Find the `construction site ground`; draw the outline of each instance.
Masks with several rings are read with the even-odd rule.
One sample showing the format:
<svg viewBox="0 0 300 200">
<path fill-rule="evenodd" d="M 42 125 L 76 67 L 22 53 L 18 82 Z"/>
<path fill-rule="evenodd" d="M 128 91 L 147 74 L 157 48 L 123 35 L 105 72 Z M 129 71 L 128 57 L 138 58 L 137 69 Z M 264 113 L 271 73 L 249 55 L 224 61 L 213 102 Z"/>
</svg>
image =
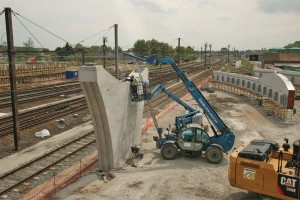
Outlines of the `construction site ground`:
<svg viewBox="0 0 300 200">
<path fill-rule="evenodd" d="M 153 127 L 142 133 L 142 145 L 141 150 L 144 158 L 128 159 L 128 163 L 122 164 L 119 169 L 111 171 L 114 177 L 113 179 L 106 181 L 102 179 L 103 175 L 95 170 L 52 196 L 52 199 L 66 199 L 70 200 L 85 199 L 109 199 L 120 200 L 126 199 L 130 200 L 149 199 L 211 199 L 242 200 L 262 199 L 259 195 L 240 189 L 231 187 L 228 181 L 227 172 L 228 174 L 229 155 L 224 155 L 223 161 L 219 164 L 211 164 L 203 157 L 195 157 L 183 155 L 179 155 L 175 160 L 164 160 L 156 147 L 152 137 L 157 135 L 155 128 Z M 253 139 L 265 139 L 277 141 L 280 145 L 284 142 L 284 138 L 289 138 L 291 143 L 298 138 L 299 140 L 300 118 L 298 113 L 284 121 L 268 114 L 264 108 L 259 106 L 246 97 L 219 91 L 213 93 L 203 92 L 215 110 L 236 135 L 235 147 Z M 183 108 L 178 105 L 159 120 L 159 125 L 164 128 L 174 123 L 175 117 L 184 113 Z M 186 102 L 196 107 L 194 100 L 187 98 Z M 300 101 L 296 102 L 296 109 L 299 110 L 300 106 Z"/>
</svg>

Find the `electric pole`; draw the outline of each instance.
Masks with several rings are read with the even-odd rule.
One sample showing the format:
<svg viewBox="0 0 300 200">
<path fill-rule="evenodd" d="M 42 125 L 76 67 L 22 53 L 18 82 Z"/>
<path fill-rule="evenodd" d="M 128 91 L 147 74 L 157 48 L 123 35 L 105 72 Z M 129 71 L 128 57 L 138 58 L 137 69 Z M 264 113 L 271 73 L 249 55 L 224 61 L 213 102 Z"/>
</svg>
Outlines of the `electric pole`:
<svg viewBox="0 0 300 200">
<path fill-rule="evenodd" d="M 209 44 L 210 51 L 209 64 L 210 65 L 209 68 L 211 65 L 211 50 L 212 44 Z"/>
<path fill-rule="evenodd" d="M 114 25 L 115 31 L 115 67 L 116 67 L 115 71 L 116 75 L 116 79 L 120 78 L 117 76 L 119 76 L 118 73 L 118 24 L 116 24 Z"/>
<path fill-rule="evenodd" d="M 178 66 L 180 66 L 180 42 L 181 38 L 178 38 Z"/>
<path fill-rule="evenodd" d="M 13 128 L 14 140 L 15 150 L 18 151 L 18 143 L 20 139 L 19 128 L 19 122 L 18 103 L 17 94 L 16 79 L 15 62 L 14 53 L 15 55 L 14 48 L 13 31 L 12 27 L 12 23 L 11 8 L 5 8 L 5 21 L 6 25 L 7 43 L 7 51 L 9 62 L 9 68 L 10 82 L 11 102 L 12 108 Z"/>
<path fill-rule="evenodd" d="M 178 38 L 178 65 L 180 68 L 180 42 L 181 38 Z M 179 76 L 177 76 L 177 82 L 179 82 Z"/>
<path fill-rule="evenodd" d="M 106 44 L 105 44 L 107 41 L 107 37 L 103 37 L 103 67 L 106 68 Z"/>
<path fill-rule="evenodd" d="M 228 65 L 229 63 L 229 59 L 230 49 L 230 45 L 228 45 Z"/>
<path fill-rule="evenodd" d="M 233 59 L 235 56 L 235 48 L 234 46 L 233 53 Z"/>
<path fill-rule="evenodd" d="M 205 65 L 204 65 L 206 69 L 206 62 L 207 64 L 206 60 L 207 62 L 206 58 L 207 48 L 207 43 L 205 43 L 204 47 L 205 47 L 204 51 L 204 55 Z"/>
<path fill-rule="evenodd" d="M 202 55 L 203 51 L 202 50 L 202 46 L 201 49 L 201 63 L 203 59 L 202 60 Z"/>
</svg>

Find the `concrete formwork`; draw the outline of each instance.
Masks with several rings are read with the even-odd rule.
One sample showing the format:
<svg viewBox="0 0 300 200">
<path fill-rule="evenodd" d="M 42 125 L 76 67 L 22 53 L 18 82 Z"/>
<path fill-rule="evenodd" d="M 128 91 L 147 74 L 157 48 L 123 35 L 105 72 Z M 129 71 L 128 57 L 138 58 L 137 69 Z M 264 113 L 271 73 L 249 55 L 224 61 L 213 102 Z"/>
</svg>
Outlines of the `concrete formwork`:
<svg viewBox="0 0 300 200">
<path fill-rule="evenodd" d="M 140 134 L 144 103 L 143 101 L 139 102 L 131 102 L 130 83 L 121 81 L 116 79 L 101 66 L 81 66 L 79 69 L 79 80 L 84 92 L 92 118 L 96 138 L 99 161 L 99 167 L 101 171 L 107 171 L 118 167 L 123 160 L 127 157 L 130 152 L 130 146 L 141 143 L 141 134 Z"/>
<path fill-rule="evenodd" d="M 294 105 L 295 89 L 291 82 L 288 79 L 288 78 L 281 74 L 269 73 L 265 74 L 259 78 L 239 74 L 222 72 L 218 71 L 214 71 L 212 77 L 214 83 L 216 83 L 215 87 L 218 88 L 224 89 L 228 91 L 232 91 L 237 94 L 242 94 L 247 96 L 252 97 L 265 106 L 269 108 L 269 111 L 274 113 L 281 118 L 285 119 L 287 115 L 286 109 L 293 109 Z M 218 82 L 223 84 L 221 86 Z"/>
<path fill-rule="evenodd" d="M 300 72 L 296 71 L 289 71 L 281 70 L 265 69 L 259 69 L 257 68 L 253 70 L 253 76 L 256 77 L 260 78 L 262 76 L 266 74 L 273 73 L 283 74 L 285 76 L 296 86 L 299 86 L 300 84 Z"/>
</svg>

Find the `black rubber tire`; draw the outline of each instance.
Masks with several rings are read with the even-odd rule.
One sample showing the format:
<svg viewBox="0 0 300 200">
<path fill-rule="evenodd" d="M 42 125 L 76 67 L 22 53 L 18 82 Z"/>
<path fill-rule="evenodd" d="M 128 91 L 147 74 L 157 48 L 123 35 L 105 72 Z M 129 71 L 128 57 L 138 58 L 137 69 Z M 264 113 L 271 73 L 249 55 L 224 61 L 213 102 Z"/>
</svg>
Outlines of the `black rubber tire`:
<svg viewBox="0 0 300 200">
<path fill-rule="evenodd" d="M 216 146 L 211 146 L 206 150 L 205 155 L 206 159 L 207 157 L 208 162 L 215 164 L 219 164 L 223 159 L 223 152 L 221 148 Z"/>
<path fill-rule="evenodd" d="M 164 159 L 168 160 L 172 160 L 175 159 L 178 153 L 178 148 L 173 144 L 164 144 L 161 149 L 161 155 L 162 155 Z"/>
</svg>

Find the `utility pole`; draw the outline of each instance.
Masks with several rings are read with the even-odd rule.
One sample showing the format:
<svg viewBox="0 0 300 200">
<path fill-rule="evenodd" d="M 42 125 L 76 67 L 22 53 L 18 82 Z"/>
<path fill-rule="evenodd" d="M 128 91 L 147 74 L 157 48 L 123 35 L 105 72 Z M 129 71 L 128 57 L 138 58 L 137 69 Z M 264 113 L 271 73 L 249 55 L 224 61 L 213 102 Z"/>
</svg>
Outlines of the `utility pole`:
<svg viewBox="0 0 300 200">
<path fill-rule="evenodd" d="M 106 68 L 106 44 L 105 44 L 107 41 L 107 37 L 103 37 L 103 67 Z"/>
<path fill-rule="evenodd" d="M 203 51 L 202 50 L 202 46 L 201 49 L 201 63 L 203 59 L 202 60 L 202 55 Z"/>
<path fill-rule="evenodd" d="M 181 38 L 178 38 L 178 65 L 180 68 L 180 42 Z M 179 76 L 177 76 L 177 82 L 179 82 Z"/>
<path fill-rule="evenodd" d="M 82 49 L 82 65 L 85 65 L 85 54 L 86 52 L 84 46 Z"/>
<path fill-rule="evenodd" d="M 227 59 L 228 63 L 229 65 L 229 59 L 230 49 L 230 45 L 228 45 L 228 61 Z"/>
<path fill-rule="evenodd" d="M 210 51 L 209 64 L 210 65 L 209 68 L 211 65 L 211 50 L 212 44 L 209 44 Z"/>
<path fill-rule="evenodd" d="M 17 96 L 16 77 L 15 64 L 14 53 L 15 55 L 14 48 L 13 31 L 12 27 L 12 23 L 11 8 L 5 8 L 5 21 L 6 25 L 7 43 L 7 51 L 9 62 L 9 67 L 11 98 L 12 111 L 13 123 L 13 128 L 14 140 L 15 150 L 18 151 L 18 143 L 20 139 L 19 128 L 19 123 L 18 102 Z"/>
<path fill-rule="evenodd" d="M 178 66 L 180 66 L 180 42 L 181 38 L 178 38 Z"/>
<path fill-rule="evenodd" d="M 116 68 L 115 67 L 116 79 L 120 78 L 119 77 L 118 72 L 118 24 L 116 24 L 114 25 L 115 31 L 115 66 Z"/>
<path fill-rule="evenodd" d="M 207 48 L 207 43 L 205 43 L 204 47 L 205 45 L 204 54 L 205 65 L 204 65 L 206 69 L 206 62 L 207 64 L 206 60 L 207 62 L 206 58 Z"/>
<path fill-rule="evenodd" d="M 233 59 L 235 56 L 235 48 L 234 46 L 233 53 Z"/>
</svg>

